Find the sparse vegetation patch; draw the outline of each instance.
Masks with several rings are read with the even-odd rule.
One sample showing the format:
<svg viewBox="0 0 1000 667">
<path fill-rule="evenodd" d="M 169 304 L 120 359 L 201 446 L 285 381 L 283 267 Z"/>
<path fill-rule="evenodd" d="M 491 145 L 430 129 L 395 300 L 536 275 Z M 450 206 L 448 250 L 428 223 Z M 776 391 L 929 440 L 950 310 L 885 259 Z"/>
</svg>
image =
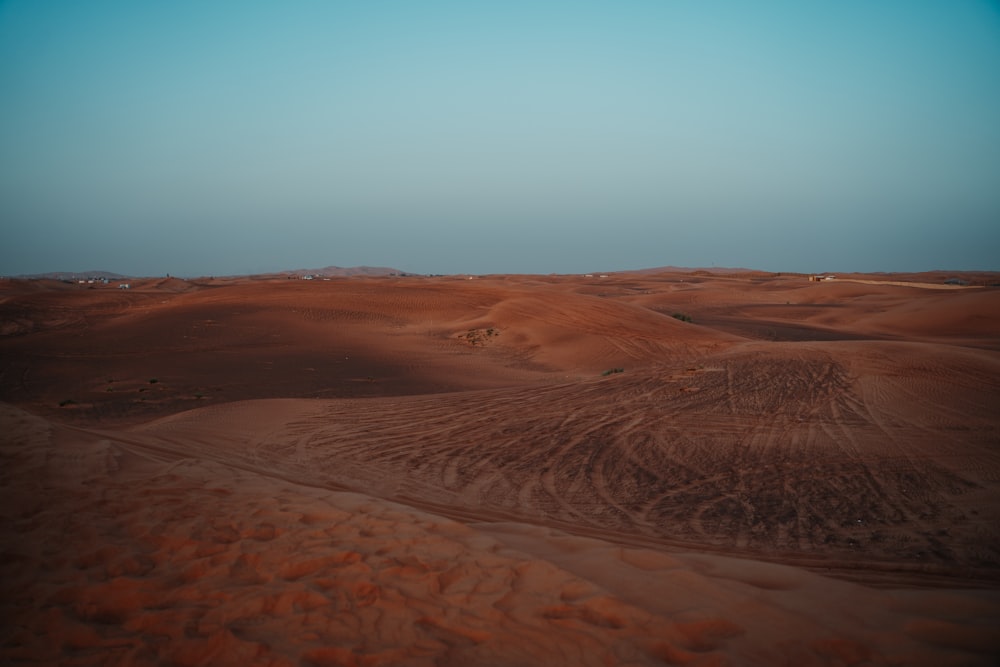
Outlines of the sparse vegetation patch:
<svg viewBox="0 0 1000 667">
<path fill-rule="evenodd" d="M 672 318 L 685 322 L 693 322 L 692 318 L 688 315 L 680 312 L 676 312 L 672 314 Z"/>
<path fill-rule="evenodd" d="M 492 327 L 484 329 L 471 329 L 466 333 L 461 335 L 460 338 L 473 347 L 482 346 L 489 342 L 495 337 L 499 335 L 499 331 L 495 328 Z"/>
<path fill-rule="evenodd" d="M 606 370 L 602 373 L 602 376 L 608 376 L 610 375 L 624 372 L 624 368 L 616 367 L 618 368 L 613 368 Z"/>
</svg>

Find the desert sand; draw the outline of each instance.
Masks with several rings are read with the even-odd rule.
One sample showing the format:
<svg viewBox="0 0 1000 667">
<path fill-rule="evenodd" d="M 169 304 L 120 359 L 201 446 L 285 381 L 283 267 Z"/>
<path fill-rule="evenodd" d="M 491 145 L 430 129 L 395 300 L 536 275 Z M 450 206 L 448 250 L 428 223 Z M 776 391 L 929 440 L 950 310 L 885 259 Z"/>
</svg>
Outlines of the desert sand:
<svg viewBox="0 0 1000 667">
<path fill-rule="evenodd" d="M 944 276 L 844 276 L 828 282 L 757 272 L 662 271 L 589 276 L 340 277 L 314 281 L 268 278 L 136 280 L 130 290 L 46 281 L 0 281 L 0 581 L 0 662 L 6 664 L 167 665 L 995 665 L 1000 655 L 1000 308 L 1000 288 L 932 289 Z"/>
</svg>

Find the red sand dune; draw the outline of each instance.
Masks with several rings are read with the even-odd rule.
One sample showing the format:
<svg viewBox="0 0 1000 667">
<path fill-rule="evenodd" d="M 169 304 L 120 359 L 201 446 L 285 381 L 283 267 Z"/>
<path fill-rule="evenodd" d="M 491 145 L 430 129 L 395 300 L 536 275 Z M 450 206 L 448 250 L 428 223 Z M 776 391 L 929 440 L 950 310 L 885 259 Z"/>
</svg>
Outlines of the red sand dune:
<svg viewBox="0 0 1000 667">
<path fill-rule="evenodd" d="M 17 664 L 462 665 L 990 665 L 1000 654 L 1000 334 L 1000 291 L 990 288 L 943 291 L 870 283 L 812 283 L 795 276 L 658 272 L 597 277 L 361 278 L 322 280 L 135 280 L 130 291 L 40 281 L 0 283 L 0 422 L 3 628 L 0 661 Z"/>
</svg>

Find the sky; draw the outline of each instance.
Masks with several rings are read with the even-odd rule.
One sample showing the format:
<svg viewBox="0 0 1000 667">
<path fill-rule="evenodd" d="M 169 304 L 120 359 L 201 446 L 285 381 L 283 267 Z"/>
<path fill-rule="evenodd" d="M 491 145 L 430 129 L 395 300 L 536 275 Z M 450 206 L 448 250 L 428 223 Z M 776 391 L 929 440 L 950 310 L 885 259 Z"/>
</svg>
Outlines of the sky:
<svg viewBox="0 0 1000 667">
<path fill-rule="evenodd" d="M 839 271 L 1000 270 L 1000 3 L 970 0 L 718 1 L 675 0 L 447 2 L 442 0 L 224 1 L 1 0 L 0 5 L 0 275 L 103 269 L 133 275 L 226 275 L 329 266 L 385 266 L 416 273 L 568 273 L 673 266 L 749 268 L 772 271 Z"/>
</svg>

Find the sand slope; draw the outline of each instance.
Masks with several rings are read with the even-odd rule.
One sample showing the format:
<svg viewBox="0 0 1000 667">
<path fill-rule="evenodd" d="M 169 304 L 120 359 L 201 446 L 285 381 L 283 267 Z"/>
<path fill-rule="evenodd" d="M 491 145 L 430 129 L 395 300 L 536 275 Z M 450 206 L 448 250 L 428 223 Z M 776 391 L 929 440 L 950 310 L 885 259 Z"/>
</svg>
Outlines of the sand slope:
<svg viewBox="0 0 1000 667">
<path fill-rule="evenodd" d="M 906 574 L 997 580 L 1000 549 L 997 492 L 1000 452 L 997 448 L 1000 363 L 992 354 L 970 349 L 929 350 L 922 344 L 865 343 L 799 344 L 792 346 L 744 346 L 711 358 L 711 365 L 639 371 L 562 384 L 414 397 L 327 401 L 263 401 L 220 405 L 167 417 L 117 435 L 126 442 L 180 456 L 205 457 L 316 486 L 362 490 L 457 517 L 484 516 L 525 520 L 627 540 L 704 548 L 856 572 L 854 577 L 906 579 Z"/>
<path fill-rule="evenodd" d="M 1000 291 L 989 288 L 945 291 L 876 283 L 810 283 L 801 278 L 758 274 L 714 276 L 703 272 L 592 278 L 549 276 L 411 279 L 137 281 L 129 292 L 44 282 L 0 282 L 0 478 L 0 602 L 4 616 L 0 661 L 29 664 L 523 665 L 689 664 L 694 665 L 990 665 L 1000 653 L 994 630 L 1000 622 Z"/>
<path fill-rule="evenodd" d="M 311 487 L 203 459 L 174 457 L 62 429 L 5 406 L 1 417 L 9 435 L 3 448 L 3 661 L 87 665 L 168 664 L 297 665 L 587 665 L 852 664 L 987 665 L 999 645 L 992 630 L 1000 619 L 1000 597 L 995 593 L 882 591 L 821 577 L 799 569 L 710 556 L 630 547 L 517 523 L 463 524 L 365 495 Z"/>
</svg>

